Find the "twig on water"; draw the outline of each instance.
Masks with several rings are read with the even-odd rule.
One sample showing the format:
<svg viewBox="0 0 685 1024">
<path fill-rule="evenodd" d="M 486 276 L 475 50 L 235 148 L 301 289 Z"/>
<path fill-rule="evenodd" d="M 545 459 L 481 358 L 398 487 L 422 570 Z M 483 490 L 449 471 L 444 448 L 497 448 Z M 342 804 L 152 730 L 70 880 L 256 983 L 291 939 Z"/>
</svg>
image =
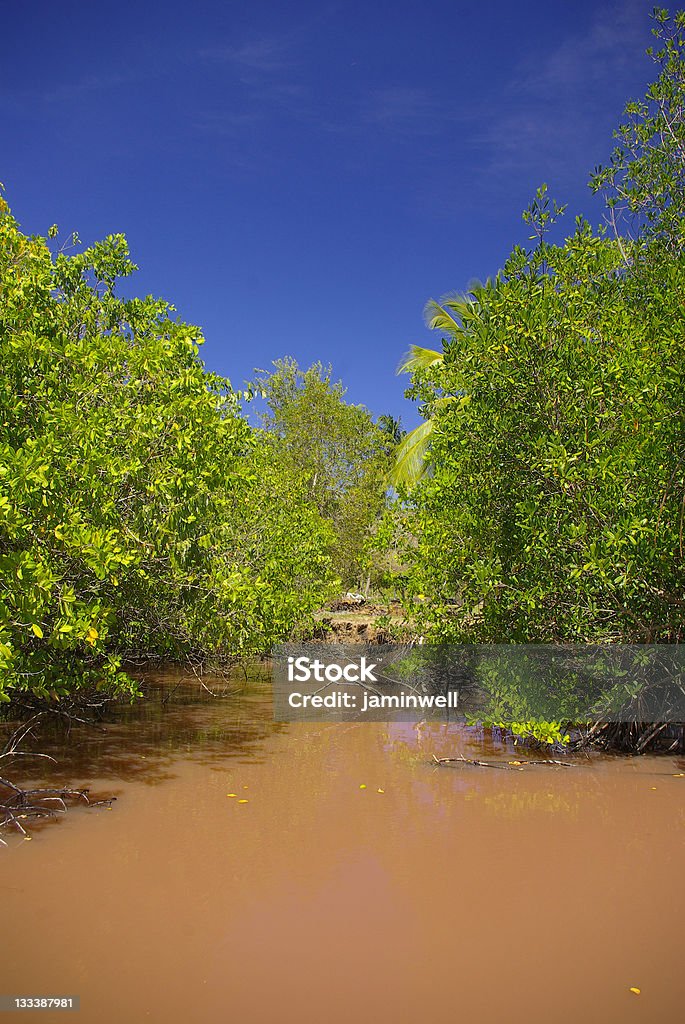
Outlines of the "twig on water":
<svg viewBox="0 0 685 1024">
<path fill-rule="evenodd" d="M 440 766 L 446 766 L 466 764 L 482 767 L 513 771 L 523 771 L 526 766 L 537 765 L 552 765 L 564 767 L 578 767 L 573 763 L 554 759 L 538 760 L 512 761 L 507 763 L 499 762 L 489 762 L 468 758 L 464 756 L 439 758 L 434 754 L 432 756 L 434 763 Z"/>
</svg>

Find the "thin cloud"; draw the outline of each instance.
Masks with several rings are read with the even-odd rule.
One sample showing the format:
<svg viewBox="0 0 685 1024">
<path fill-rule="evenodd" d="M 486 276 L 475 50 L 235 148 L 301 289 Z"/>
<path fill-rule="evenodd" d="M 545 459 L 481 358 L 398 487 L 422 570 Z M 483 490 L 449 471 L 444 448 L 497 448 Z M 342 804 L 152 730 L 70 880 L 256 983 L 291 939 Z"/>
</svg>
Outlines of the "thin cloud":
<svg viewBox="0 0 685 1024">
<path fill-rule="evenodd" d="M 70 82 L 64 82 L 46 90 L 28 89 L 8 91 L 4 90 L 0 91 L 0 104 L 7 109 L 18 113 L 25 110 L 34 111 L 39 104 L 66 104 L 91 95 L 108 92 L 156 77 L 156 72 L 147 69 L 143 70 L 118 71 L 110 73 L 89 74 Z"/>
<path fill-rule="evenodd" d="M 519 83 L 522 90 L 535 91 L 545 89 L 558 93 L 569 89 L 586 91 L 612 78 L 634 64 L 648 30 L 648 11 L 645 4 L 636 0 L 625 0 L 625 2 L 599 9 L 587 31 L 568 38 L 556 49 L 539 61 L 529 60 L 523 68 Z"/>
<path fill-rule="evenodd" d="M 308 91 L 300 79 L 304 65 L 297 52 L 297 32 L 292 31 L 282 36 L 266 36 L 245 41 L 239 44 L 207 48 L 198 52 L 197 59 L 203 62 L 212 61 L 228 72 L 220 89 L 232 103 L 239 105 L 239 112 L 225 114 L 221 111 L 208 113 L 199 118 L 198 125 L 203 131 L 223 135 L 237 134 L 241 128 L 249 128 L 266 122 L 274 111 L 298 119 L 307 119 L 310 113 Z"/>
<path fill-rule="evenodd" d="M 447 120 L 451 118 L 446 106 L 424 88 L 400 87 L 389 87 L 372 91 L 362 104 L 361 117 L 362 123 L 389 131 L 412 135 L 429 135 L 439 131 Z"/>
<path fill-rule="evenodd" d="M 231 137 L 238 136 L 246 130 L 254 127 L 265 121 L 266 115 L 263 110 L 239 111 L 209 111 L 201 112 L 195 122 L 195 126 L 199 131 L 212 135 Z"/>
<path fill-rule="evenodd" d="M 285 38 L 264 37 L 236 46 L 222 46 L 203 49 L 198 55 L 203 59 L 211 59 L 231 66 L 238 71 L 256 72 L 261 75 L 268 75 L 281 72 L 293 66 L 293 62 L 289 54 L 289 46 Z"/>
<path fill-rule="evenodd" d="M 62 84 L 44 94 L 43 99 L 48 102 L 63 102 L 79 98 L 84 95 L 100 92 L 104 92 L 137 83 L 144 79 L 152 78 L 153 72 L 139 70 L 121 72 L 113 72 L 109 74 L 90 74 L 75 82 Z"/>
<path fill-rule="evenodd" d="M 609 112 L 613 103 L 620 111 L 628 97 L 625 93 L 625 80 L 638 61 L 640 52 L 649 42 L 648 10 L 637 0 L 599 8 L 587 29 L 568 38 L 555 49 L 542 57 L 530 56 L 520 63 L 503 95 L 492 103 L 484 130 L 474 134 L 474 142 L 489 154 L 483 169 L 488 179 L 503 177 L 505 172 L 526 171 L 544 164 L 543 174 L 556 173 L 562 178 L 578 172 L 582 164 L 583 174 L 590 170 L 594 140 L 588 108 L 596 105 L 598 98 Z M 608 137 L 607 150 L 612 145 Z"/>
</svg>

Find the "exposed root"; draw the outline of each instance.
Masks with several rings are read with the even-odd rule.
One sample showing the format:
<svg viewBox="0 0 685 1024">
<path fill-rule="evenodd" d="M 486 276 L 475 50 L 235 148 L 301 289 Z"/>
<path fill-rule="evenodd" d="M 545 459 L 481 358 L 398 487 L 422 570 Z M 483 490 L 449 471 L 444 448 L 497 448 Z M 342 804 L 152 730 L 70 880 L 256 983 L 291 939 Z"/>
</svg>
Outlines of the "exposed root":
<svg viewBox="0 0 685 1024">
<path fill-rule="evenodd" d="M 638 721 L 622 722 L 614 722 L 598 721 L 581 734 L 579 741 L 574 745 L 574 749 L 593 747 L 611 751 L 634 754 L 651 753 L 685 753 L 685 725 L 681 722 L 666 722 L 646 723 Z"/>
<path fill-rule="evenodd" d="M 87 788 L 83 790 L 48 788 L 22 789 L 7 779 L 0 777 L 0 830 L 13 827 L 26 837 L 27 832 L 22 822 L 34 819 L 53 817 L 67 810 L 67 801 L 82 801 L 90 805 Z M 1 838 L 0 842 L 6 845 Z"/>
<path fill-rule="evenodd" d="M 69 803 L 84 803 L 90 806 L 110 805 L 117 797 L 90 801 L 88 789 L 74 789 L 66 787 L 24 789 L 5 777 L 0 775 L 0 832 L 13 829 L 28 838 L 28 833 L 23 823 L 38 819 L 53 818 L 66 812 Z M 110 700 L 96 694 L 87 704 L 74 702 L 64 707 L 55 708 L 38 704 L 28 704 L 18 705 L 25 711 L 33 712 L 10 736 L 0 754 L 0 766 L 5 760 L 21 757 L 32 757 L 46 759 L 54 763 L 56 758 L 46 754 L 20 751 L 18 746 L 29 737 L 33 737 L 35 728 L 49 717 L 57 716 L 69 726 L 75 722 L 97 728 L 101 728 L 91 719 L 82 717 L 84 705 L 90 712 L 99 713 Z M 7 845 L 5 841 L 0 834 L 0 845 Z"/>
</svg>

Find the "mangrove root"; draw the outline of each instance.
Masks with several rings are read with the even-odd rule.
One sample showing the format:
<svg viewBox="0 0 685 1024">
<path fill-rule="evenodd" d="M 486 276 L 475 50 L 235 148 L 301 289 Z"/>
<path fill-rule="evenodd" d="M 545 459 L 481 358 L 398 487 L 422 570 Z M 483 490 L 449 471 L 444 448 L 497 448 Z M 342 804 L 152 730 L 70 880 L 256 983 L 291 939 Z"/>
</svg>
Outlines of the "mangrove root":
<svg viewBox="0 0 685 1024">
<path fill-rule="evenodd" d="M 110 801 L 98 801 L 93 805 L 89 799 L 87 789 L 81 790 L 49 788 L 23 789 L 6 779 L 0 776 L 0 830 L 13 827 L 25 835 L 27 834 L 22 821 L 52 817 L 67 810 L 67 800 L 82 801 L 92 806 Z M 0 843 L 5 844 L 0 836 Z"/>
</svg>

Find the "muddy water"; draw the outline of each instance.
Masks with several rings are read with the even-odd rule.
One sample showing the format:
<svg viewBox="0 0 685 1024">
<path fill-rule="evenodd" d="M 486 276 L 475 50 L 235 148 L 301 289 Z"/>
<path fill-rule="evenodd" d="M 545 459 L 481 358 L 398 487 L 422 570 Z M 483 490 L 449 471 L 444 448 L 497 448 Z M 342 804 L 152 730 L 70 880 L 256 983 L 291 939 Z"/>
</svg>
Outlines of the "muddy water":
<svg viewBox="0 0 685 1024">
<path fill-rule="evenodd" d="M 435 768 L 431 754 L 512 760 L 516 753 L 457 726 L 273 724 L 268 684 L 261 683 L 228 700 L 213 701 L 182 685 L 164 706 L 154 697 L 145 707 L 121 714 L 105 733 L 73 733 L 70 747 L 53 744 L 61 765 L 48 778 L 118 796 L 112 809 L 77 810 L 0 851 L 2 934 L 0 994 L 81 996 L 81 1012 L 66 1017 L 87 1024 L 134 1022 L 374 1022 L 475 1022 L 545 1018 L 607 1023 L 682 1019 L 685 982 L 682 960 L 684 910 L 683 859 L 685 778 L 675 758 L 590 759 L 574 769 L 540 768 L 516 772 L 473 767 Z"/>
</svg>

